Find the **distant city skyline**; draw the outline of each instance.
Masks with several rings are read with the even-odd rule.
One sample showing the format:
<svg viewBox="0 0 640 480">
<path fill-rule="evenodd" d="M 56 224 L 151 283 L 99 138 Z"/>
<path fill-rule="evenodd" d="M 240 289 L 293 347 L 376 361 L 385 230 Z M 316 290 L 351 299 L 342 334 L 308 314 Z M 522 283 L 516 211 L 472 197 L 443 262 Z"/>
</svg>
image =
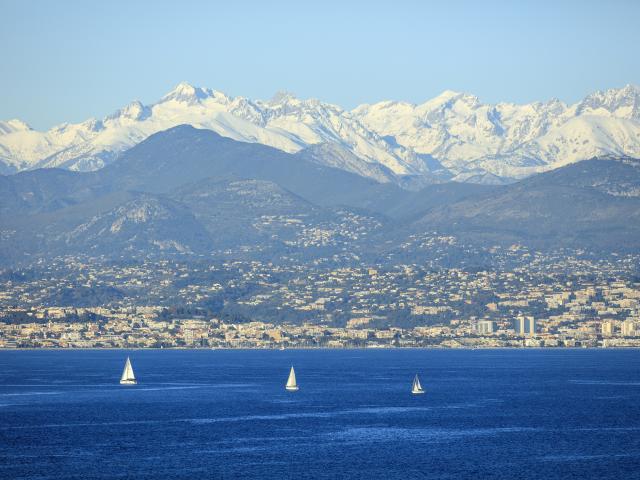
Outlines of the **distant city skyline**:
<svg viewBox="0 0 640 480">
<path fill-rule="evenodd" d="M 557 98 L 570 104 L 594 91 L 640 83 L 640 65 L 629 56 L 629 48 L 640 43 L 640 30 L 636 28 L 640 3 L 621 0 L 610 2 L 484 2 L 356 2 L 346 6 L 335 2 L 262 4 L 258 2 L 236 2 L 232 5 L 219 5 L 202 2 L 112 2 L 108 3 L 4 1 L 0 4 L 0 39 L 4 48 L 0 87 L 5 94 L 0 107 L 0 119 L 20 118 L 39 130 L 64 122 L 78 122 L 90 117 L 102 118 L 135 98 L 147 104 L 155 101 L 181 81 L 251 98 L 270 98 L 276 91 L 287 90 L 303 98 L 313 97 L 348 108 L 389 99 L 420 103 L 448 89 L 476 94 L 484 102 L 506 101 L 520 103 Z"/>
</svg>

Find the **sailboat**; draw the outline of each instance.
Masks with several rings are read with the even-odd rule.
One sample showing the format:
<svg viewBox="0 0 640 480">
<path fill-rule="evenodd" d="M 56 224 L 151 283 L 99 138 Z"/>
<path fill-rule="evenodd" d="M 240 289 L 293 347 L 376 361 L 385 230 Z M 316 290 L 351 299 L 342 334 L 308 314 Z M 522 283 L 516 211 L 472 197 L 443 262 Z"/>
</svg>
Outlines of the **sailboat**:
<svg viewBox="0 0 640 480">
<path fill-rule="evenodd" d="M 285 388 L 289 391 L 295 391 L 299 390 L 299 388 L 296 381 L 295 371 L 292 365 L 290 372 Z"/>
<path fill-rule="evenodd" d="M 138 383 L 135 377 L 129 357 L 127 358 L 124 369 L 120 380 L 120 384 L 125 385 L 134 385 Z"/>
<path fill-rule="evenodd" d="M 411 393 L 414 394 L 424 394 L 425 392 L 422 387 L 419 380 L 418 375 L 416 374 L 413 381 Z"/>
</svg>

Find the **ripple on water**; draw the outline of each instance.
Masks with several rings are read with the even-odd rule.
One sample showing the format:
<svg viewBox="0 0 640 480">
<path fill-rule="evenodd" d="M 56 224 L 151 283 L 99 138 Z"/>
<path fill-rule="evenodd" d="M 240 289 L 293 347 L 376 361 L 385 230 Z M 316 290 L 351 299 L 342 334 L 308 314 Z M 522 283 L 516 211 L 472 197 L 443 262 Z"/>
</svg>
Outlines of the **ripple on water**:
<svg viewBox="0 0 640 480">
<path fill-rule="evenodd" d="M 539 428 L 527 427 L 512 427 L 496 428 L 474 429 L 449 429 L 427 428 L 422 427 L 416 428 L 382 427 L 351 427 L 343 430 L 321 434 L 337 441 L 354 442 L 361 442 L 361 443 L 382 441 L 405 440 L 418 440 L 427 442 L 431 441 L 435 442 L 451 440 L 464 437 L 496 436 L 506 434 L 513 434 L 526 433 L 544 430 Z"/>
</svg>

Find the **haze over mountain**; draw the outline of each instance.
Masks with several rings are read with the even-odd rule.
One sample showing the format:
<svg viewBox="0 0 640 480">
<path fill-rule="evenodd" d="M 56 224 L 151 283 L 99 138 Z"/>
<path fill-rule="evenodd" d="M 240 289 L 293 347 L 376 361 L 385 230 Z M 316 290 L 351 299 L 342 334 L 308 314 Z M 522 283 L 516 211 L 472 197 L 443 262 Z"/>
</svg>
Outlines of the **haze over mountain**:
<svg viewBox="0 0 640 480">
<path fill-rule="evenodd" d="M 473 95 L 448 91 L 419 105 L 390 101 L 360 106 L 350 111 L 314 99 L 302 100 L 284 92 L 267 101 L 228 96 L 218 91 L 182 83 L 155 104 L 147 105 L 135 101 L 102 120 L 91 119 L 78 124 L 62 124 L 46 132 L 35 131 L 19 119 L 0 122 L 0 174 L 42 167 L 59 167 L 78 171 L 96 170 L 112 162 L 125 151 L 154 133 L 182 124 L 211 130 L 231 139 L 268 145 L 318 163 L 338 168 L 383 182 L 393 182 L 414 188 L 451 179 L 468 182 L 500 184 L 577 161 L 599 156 L 640 156 L 640 88 L 631 85 L 592 94 L 574 105 L 567 105 L 557 100 L 520 105 L 508 103 L 485 104 Z"/>
</svg>

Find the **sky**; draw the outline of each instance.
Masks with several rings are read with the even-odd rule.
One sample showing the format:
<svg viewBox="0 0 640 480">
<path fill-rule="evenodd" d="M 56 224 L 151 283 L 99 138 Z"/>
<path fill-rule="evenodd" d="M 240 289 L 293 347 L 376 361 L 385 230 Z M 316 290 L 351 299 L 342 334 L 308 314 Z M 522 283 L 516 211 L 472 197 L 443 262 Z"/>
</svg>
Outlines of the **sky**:
<svg viewBox="0 0 640 480">
<path fill-rule="evenodd" d="M 360 1 L 166 1 L 68 1 L 0 0 L 0 92 L 0 119 L 20 118 L 39 130 L 64 122 L 79 122 L 91 117 L 101 118 L 136 99 L 148 104 L 156 101 L 181 81 L 255 99 L 267 99 L 282 90 L 351 108 L 359 104 L 391 99 L 420 103 L 448 89 L 476 94 L 483 102 L 506 101 L 520 103 L 558 98 L 571 104 L 593 91 L 640 83 L 640 63 L 636 54 L 640 39 L 640 2 L 635 0 L 581 1 Z"/>
</svg>

